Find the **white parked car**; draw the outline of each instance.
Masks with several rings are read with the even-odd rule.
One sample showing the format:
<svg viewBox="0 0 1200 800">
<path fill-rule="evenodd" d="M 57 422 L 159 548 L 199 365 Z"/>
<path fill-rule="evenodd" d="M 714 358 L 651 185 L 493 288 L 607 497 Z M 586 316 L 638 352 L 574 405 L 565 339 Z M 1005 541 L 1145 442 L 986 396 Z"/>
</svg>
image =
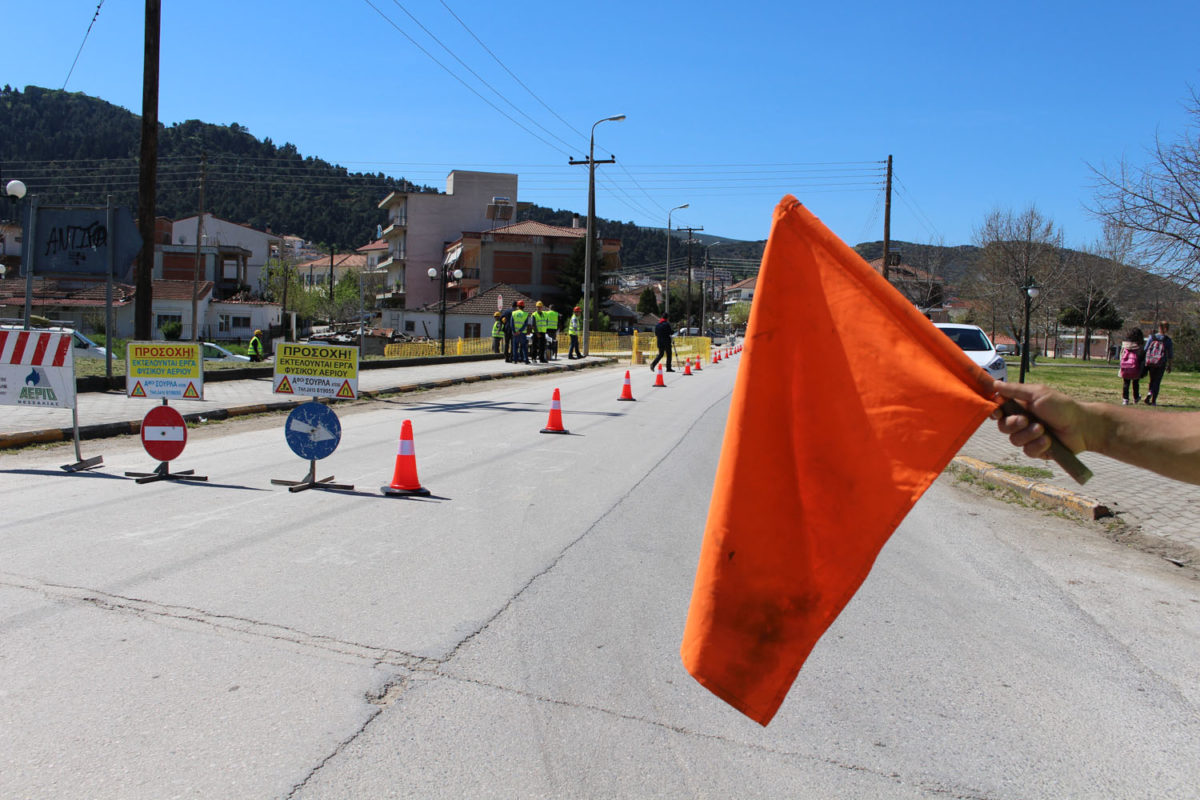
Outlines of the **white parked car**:
<svg viewBox="0 0 1200 800">
<path fill-rule="evenodd" d="M 241 362 L 250 362 L 249 356 L 235 354 L 215 344 L 207 342 L 202 342 L 202 358 L 206 361 L 214 360 L 218 361 Z"/>
<path fill-rule="evenodd" d="M 42 318 L 36 318 L 32 329 L 36 331 L 45 331 L 63 333 L 71 331 L 73 342 L 72 352 L 75 359 L 84 358 L 104 358 L 108 355 L 106 349 L 93 341 L 83 334 L 75 330 L 53 324 L 35 324 Z M 9 331 L 20 332 L 23 328 L 22 321 L 17 319 L 0 321 L 0 328 Z"/>
<path fill-rule="evenodd" d="M 1007 381 L 1007 364 L 983 330 L 976 325 L 948 323 L 935 323 L 935 325 L 953 341 L 977 364 L 995 379 Z"/>
</svg>

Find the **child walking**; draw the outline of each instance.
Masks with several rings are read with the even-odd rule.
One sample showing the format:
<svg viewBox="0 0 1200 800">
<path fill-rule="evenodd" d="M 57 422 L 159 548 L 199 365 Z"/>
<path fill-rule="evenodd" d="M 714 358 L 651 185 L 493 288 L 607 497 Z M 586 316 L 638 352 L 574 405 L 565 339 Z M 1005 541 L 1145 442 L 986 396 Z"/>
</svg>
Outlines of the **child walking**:
<svg viewBox="0 0 1200 800">
<path fill-rule="evenodd" d="M 1144 334 L 1140 328 L 1135 327 L 1129 330 L 1122 344 L 1119 370 L 1119 374 L 1123 380 L 1123 405 L 1130 405 L 1129 395 L 1131 382 L 1133 389 L 1133 403 L 1137 404 L 1140 399 L 1139 381 L 1145 369 Z"/>
</svg>

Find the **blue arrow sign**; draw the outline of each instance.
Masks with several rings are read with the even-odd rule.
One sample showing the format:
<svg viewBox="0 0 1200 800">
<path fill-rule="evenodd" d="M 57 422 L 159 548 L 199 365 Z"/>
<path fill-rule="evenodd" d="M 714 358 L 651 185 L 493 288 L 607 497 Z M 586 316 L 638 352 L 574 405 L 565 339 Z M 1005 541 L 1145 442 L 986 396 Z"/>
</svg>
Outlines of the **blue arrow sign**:
<svg viewBox="0 0 1200 800">
<path fill-rule="evenodd" d="M 32 220 L 33 236 L 27 236 L 35 206 L 31 204 L 24 227 L 22 242 L 22 276 L 31 264 L 35 274 L 87 274 L 103 276 L 109 273 L 108 248 L 110 238 L 114 246 L 113 277 L 119 280 L 124 279 L 134 258 L 142 248 L 142 240 L 130 210 L 123 206 L 114 208 L 113 230 L 109 230 L 106 207 L 36 206 L 36 218 Z"/>
<path fill-rule="evenodd" d="M 332 454 L 339 444 L 341 433 L 340 422 L 332 409 L 318 402 L 308 402 L 298 406 L 289 414 L 285 426 L 285 436 L 290 449 L 301 458 L 311 460 L 321 460 Z"/>
</svg>

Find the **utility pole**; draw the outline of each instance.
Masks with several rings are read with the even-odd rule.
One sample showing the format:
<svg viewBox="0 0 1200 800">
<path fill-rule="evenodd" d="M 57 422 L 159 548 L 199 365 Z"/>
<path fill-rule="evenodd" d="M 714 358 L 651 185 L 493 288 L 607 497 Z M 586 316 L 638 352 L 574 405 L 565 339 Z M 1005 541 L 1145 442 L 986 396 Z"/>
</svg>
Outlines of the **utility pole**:
<svg viewBox="0 0 1200 800">
<path fill-rule="evenodd" d="M 684 329 L 691 329 L 691 307 L 692 275 L 693 269 L 693 251 L 692 247 L 694 239 L 692 233 L 704 230 L 702 226 L 700 227 L 681 227 L 679 230 L 688 232 L 688 258 L 687 294 L 685 305 L 685 318 Z"/>
<path fill-rule="evenodd" d="M 201 243 L 203 232 L 203 221 L 205 210 L 204 197 L 206 178 L 206 152 L 202 151 L 201 162 L 201 171 L 199 195 L 199 211 L 197 224 L 192 304 L 192 341 L 199 341 L 198 305 L 199 285 L 201 269 Z"/>
<path fill-rule="evenodd" d="M 882 272 L 885 281 L 889 280 L 890 252 L 890 218 L 893 166 L 893 158 L 890 153 L 887 158 L 884 223 L 883 255 Z"/>
<path fill-rule="evenodd" d="M 585 164 L 589 167 L 588 206 L 586 233 L 583 296 L 584 311 L 583 320 L 582 355 L 589 356 L 589 331 L 590 321 L 593 311 L 591 307 L 591 290 L 593 251 L 595 232 L 595 165 L 600 164 L 608 164 L 615 163 L 615 157 L 599 161 L 594 158 L 594 134 L 595 124 L 592 128 L 593 135 L 589 147 L 589 157 L 585 160 L 569 159 L 569 165 Z"/>
<path fill-rule="evenodd" d="M 145 0 L 144 62 L 142 120 L 139 171 L 139 229 L 143 244 L 136 273 L 135 314 L 135 338 L 143 341 L 152 339 L 152 277 L 154 260 L 155 240 L 157 156 L 159 67 L 159 54 L 161 15 L 161 0 Z"/>
</svg>

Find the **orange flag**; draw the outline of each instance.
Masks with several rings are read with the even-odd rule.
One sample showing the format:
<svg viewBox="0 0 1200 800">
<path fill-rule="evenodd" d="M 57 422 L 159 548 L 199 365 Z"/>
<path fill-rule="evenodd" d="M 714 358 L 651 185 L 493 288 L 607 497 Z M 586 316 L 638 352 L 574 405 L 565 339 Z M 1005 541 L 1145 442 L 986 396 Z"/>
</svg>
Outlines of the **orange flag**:
<svg viewBox="0 0 1200 800">
<path fill-rule="evenodd" d="M 706 688 L 763 726 L 770 722 L 811 650 L 866 578 L 881 548 L 906 514 L 995 406 L 991 379 L 895 289 L 793 197 L 786 196 L 777 207 L 759 275 L 744 350 L 732 399 L 681 651 L 684 666 Z"/>
</svg>

